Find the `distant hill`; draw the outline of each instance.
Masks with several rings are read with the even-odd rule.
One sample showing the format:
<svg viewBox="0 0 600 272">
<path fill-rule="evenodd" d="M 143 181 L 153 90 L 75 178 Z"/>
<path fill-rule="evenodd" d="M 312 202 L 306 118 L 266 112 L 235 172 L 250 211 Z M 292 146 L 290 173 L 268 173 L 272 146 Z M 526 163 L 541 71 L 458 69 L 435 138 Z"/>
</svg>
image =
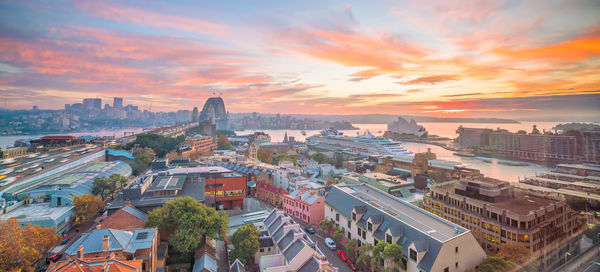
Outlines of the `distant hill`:
<svg viewBox="0 0 600 272">
<path fill-rule="evenodd" d="M 552 128 L 554 130 L 568 131 L 570 130 L 585 131 L 600 130 L 600 125 L 589 123 L 567 123 L 563 124 L 559 124 Z"/>
<path fill-rule="evenodd" d="M 512 119 L 490 118 L 444 118 L 424 116 L 397 115 L 381 114 L 351 115 L 321 115 L 299 114 L 289 114 L 289 115 L 299 119 L 306 118 L 329 121 L 345 121 L 357 124 L 367 124 L 390 123 L 396 121 L 400 116 L 407 120 L 413 119 L 417 122 L 430 122 L 461 123 L 521 123 Z M 249 115 L 252 113 L 233 113 L 231 115 Z M 258 113 L 263 116 L 273 116 L 277 114 Z M 282 114 L 282 116 L 286 116 L 286 114 Z"/>
</svg>

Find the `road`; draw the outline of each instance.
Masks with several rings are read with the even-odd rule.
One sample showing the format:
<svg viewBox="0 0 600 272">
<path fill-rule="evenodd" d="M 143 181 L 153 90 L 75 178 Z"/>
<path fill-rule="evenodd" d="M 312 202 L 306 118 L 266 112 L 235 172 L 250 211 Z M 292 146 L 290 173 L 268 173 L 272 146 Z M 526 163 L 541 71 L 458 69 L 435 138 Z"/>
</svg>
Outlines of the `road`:
<svg viewBox="0 0 600 272">
<path fill-rule="evenodd" d="M 339 272 L 350 272 L 352 271 L 349 267 L 347 263 L 341 260 L 337 255 L 337 251 L 332 250 L 327 247 L 324 241 L 325 237 L 316 229 L 315 234 L 307 234 L 317 245 L 320 250 L 324 253 L 327 259 L 331 265 L 337 267 Z M 298 219 L 294 220 L 301 225 L 303 229 L 309 225 Z M 338 247 L 337 249 L 346 250 Z"/>
</svg>

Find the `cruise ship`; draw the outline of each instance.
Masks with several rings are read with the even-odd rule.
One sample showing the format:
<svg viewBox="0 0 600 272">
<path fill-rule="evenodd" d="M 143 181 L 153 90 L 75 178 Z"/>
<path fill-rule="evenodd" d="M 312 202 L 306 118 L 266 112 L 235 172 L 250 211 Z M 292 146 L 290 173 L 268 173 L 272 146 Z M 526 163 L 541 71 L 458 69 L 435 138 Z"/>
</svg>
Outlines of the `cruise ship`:
<svg viewBox="0 0 600 272">
<path fill-rule="evenodd" d="M 412 152 L 405 149 L 400 143 L 381 137 L 375 137 L 368 131 L 362 135 L 355 137 L 344 136 L 342 133 L 334 129 L 328 129 L 321 131 L 320 135 L 318 135 L 309 137 L 307 143 L 310 146 L 323 149 L 339 151 L 345 151 L 354 152 L 363 155 L 393 155 L 412 154 Z"/>
</svg>

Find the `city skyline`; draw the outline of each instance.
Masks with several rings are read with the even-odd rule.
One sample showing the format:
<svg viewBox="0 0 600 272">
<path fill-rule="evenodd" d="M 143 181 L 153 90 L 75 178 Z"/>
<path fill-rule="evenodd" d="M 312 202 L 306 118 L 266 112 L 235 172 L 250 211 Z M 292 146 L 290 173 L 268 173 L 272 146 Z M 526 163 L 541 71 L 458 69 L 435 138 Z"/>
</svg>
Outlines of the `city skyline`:
<svg viewBox="0 0 600 272">
<path fill-rule="evenodd" d="M 600 115 L 600 21 L 596 15 L 599 5 L 596 1 L 480 1 L 436 2 L 425 5 L 417 1 L 389 2 L 327 2 L 326 6 L 319 2 L 237 3 L 233 4 L 182 2 L 123 3 L 35 2 L 11 2 L 0 3 L 0 105 L 12 109 L 29 109 L 35 104 L 41 109 L 62 109 L 66 103 L 78 103 L 84 98 L 99 97 L 104 100 L 122 96 L 126 103 L 145 109 L 152 105 L 152 111 L 175 111 L 200 106 L 215 93 L 221 93 L 231 112 L 342 114 L 378 113 L 450 117 L 549 118 L 591 119 Z"/>
</svg>

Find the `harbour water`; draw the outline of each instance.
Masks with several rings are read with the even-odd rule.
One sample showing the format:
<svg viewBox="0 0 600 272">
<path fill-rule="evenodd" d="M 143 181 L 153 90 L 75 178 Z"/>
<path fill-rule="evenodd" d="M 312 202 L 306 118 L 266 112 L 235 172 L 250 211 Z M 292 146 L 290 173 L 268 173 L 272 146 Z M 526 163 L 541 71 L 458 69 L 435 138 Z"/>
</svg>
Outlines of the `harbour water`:
<svg viewBox="0 0 600 272">
<path fill-rule="evenodd" d="M 426 152 L 428 147 L 436 154 L 438 158 L 448 160 L 460 162 L 473 168 L 478 169 L 487 176 L 513 182 L 517 182 L 519 178 L 526 176 L 533 175 L 540 172 L 549 170 L 549 168 L 540 165 L 530 164 L 527 166 L 513 166 L 496 163 L 499 161 L 492 159 L 491 162 L 486 162 L 481 158 L 472 158 L 455 156 L 452 151 L 447 150 L 439 146 L 419 143 L 403 142 L 402 144 L 409 150 L 413 152 Z M 525 130 L 530 132 L 535 123 L 540 131 L 544 130 L 549 130 L 558 123 L 554 122 L 524 122 L 516 124 L 460 123 L 433 123 L 423 122 L 419 124 L 424 126 L 428 130 L 430 134 L 451 138 L 456 138 L 456 128 L 461 125 L 467 127 L 490 128 L 494 129 L 500 127 L 513 132 L 520 130 Z M 304 141 L 308 137 L 319 133 L 319 130 L 307 130 L 304 136 L 301 130 L 245 130 L 243 131 L 236 131 L 236 134 L 243 135 L 249 134 L 255 131 L 263 131 L 270 135 L 273 141 L 282 141 L 285 134 L 292 136 L 298 141 Z M 359 130 L 342 130 L 346 136 L 355 136 L 358 134 L 362 134 L 368 131 L 376 136 L 380 136 L 387 128 L 387 124 L 353 124 Z M 95 136 L 109 136 L 122 137 L 125 131 L 130 132 L 139 133 L 143 131 L 142 127 L 135 129 L 102 130 L 91 132 L 85 132 L 69 133 L 69 135 L 80 136 L 90 135 Z M 0 148 L 5 148 L 13 145 L 15 140 L 22 139 L 35 139 L 45 135 L 22 135 L 20 136 L 4 136 L 0 137 Z"/>
<path fill-rule="evenodd" d="M 472 168 L 478 169 L 486 176 L 512 182 L 516 182 L 526 176 L 531 176 L 544 171 L 548 171 L 551 169 L 544 166 L 531 163 L 526 166 L 512 166 L 498 163 L 498 160 L 478 157 L 462 157 L 453 155 L 453 151 L 447 150 L 439 146 L 427 144 L 410 142 L 402 142 L 402 145 L 412 152 L 426 152 L 429 147 L 432 152 L 436 153 L 438 159 L 460 162 Z M 521 130 L 531 131 L 535 124 L 539 130 L 549 130 L 557 124 L 556 122 L 524 122 L 517 124 L 500 124 L 478 123 L 453 123 L 423 122 L 418 125 L 423 125 L 429 132 L 429 134 L 447 137 L 452 139 L 456 137 L 456 129 L 461 125 L 466 127 L 487 128 L 494 129 L 498 127 L 514 132 Z M 236 134 L 243 135 L 249 134 L 255 131 L 263 131 L 271 136 L 272 141 L 282 141 L 285 134 L 292 136 L 298 141 L 304 141 L 305 138 L 319 133 L 319 130 L 307 130 L 305 137 L 300 130 L 245 130 L 243 131 L 236 131 Z M 368 131 L 374 135 L 379 136 L 383 134 L 387 128 L 387 124 L 353 124 L 359 130 L 342 130 L 346 136 L 356 136 L 357 134 L 362 134 Z"/>
</svg>

